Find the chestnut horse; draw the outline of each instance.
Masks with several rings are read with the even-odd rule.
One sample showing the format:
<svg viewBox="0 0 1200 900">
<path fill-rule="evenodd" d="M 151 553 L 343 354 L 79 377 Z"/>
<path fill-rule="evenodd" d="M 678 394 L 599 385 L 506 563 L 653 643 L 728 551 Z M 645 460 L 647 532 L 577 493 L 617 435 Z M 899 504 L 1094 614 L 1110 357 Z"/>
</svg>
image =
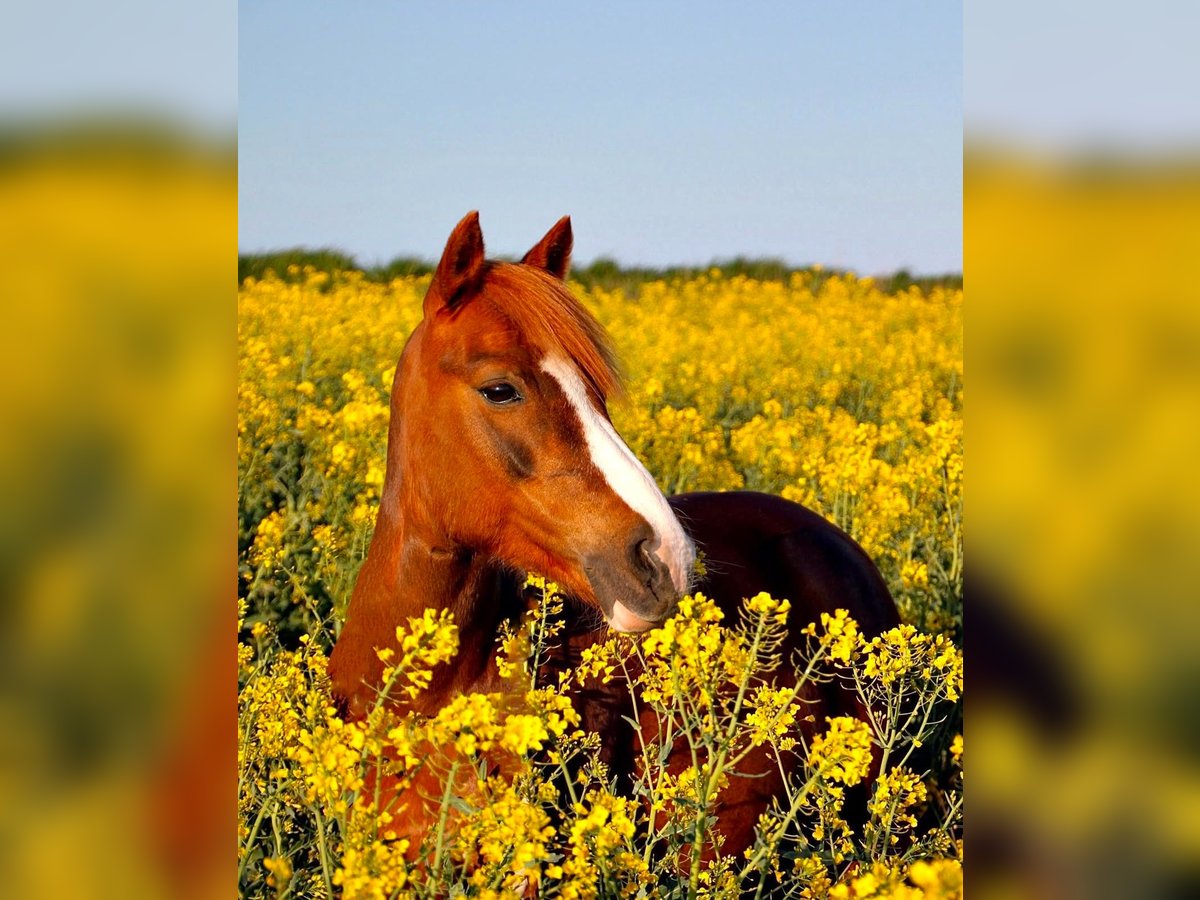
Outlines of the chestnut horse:
<svg viewBox="0 0 1200 900">
<path fill-rule="evenodd" d="M 504 690 L 496 664 L 498 631 L 525 611 L 521 573 L 535 572 L 557 582 L 573 600 L 574 632 L 564 644 L 568 658 L 612 630 L 639 633 L 665 621 L 684 592 L 702 590 L 735 622 L 742 599 L 763 591 L 791 601 L 791 638 L 783 659 L 802 643 L 800 629 L 823 613 L 846 607 L 869 636 L 898 624 L 897 610 L 875 566 L 849 537 L 817 514 L 780 498 L 749 492 L 683 494 L 667 499 L 611 424 L 606 403 L 620 389 L 615 359 L 604 330 L 564 285 L 573 242 L 569 218 L 563 218 L 517 264 L 486 260 L 477 213 L 470 213 L 452 232 L 424 300 L 423 317 L 401 354 L 392 389 L 387 465 L 377 524 L 328 668 L 344 714 L 361 718 L 374 701 L 383 669 L 374 648 L 395 645 L 395 627 L 428 608 L 451 610 L 461 633 L 458 657 L 434 672 L 432 684 L 418 699 L 395 702 L 422 713 L 434 713 L 459 692 Z M 777 765 L 764 754 L 745 763 L 759 778 L 736 779 L 725 791 L 718 817 L 727 852 L 737 852 L 752 843 L 755 820 L 781 787 Z M 605 758 L 619 775 L 631 773 L 636 753 L 625 687 L 584 689 L 574 698 L 586 728 L 602 734 Z M 813 688 L 816 720 L 855 711 L 854 700 L 832 683 Z M 699 582 L 692 577 L 697 548 L 704 551 L 707 573 Z"/>
</svg>

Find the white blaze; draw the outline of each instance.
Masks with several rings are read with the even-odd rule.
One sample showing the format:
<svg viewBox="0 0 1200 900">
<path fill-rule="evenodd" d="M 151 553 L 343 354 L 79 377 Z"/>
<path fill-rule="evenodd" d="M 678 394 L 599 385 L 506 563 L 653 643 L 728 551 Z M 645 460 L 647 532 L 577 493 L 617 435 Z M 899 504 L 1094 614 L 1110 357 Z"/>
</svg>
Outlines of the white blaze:
<svg viewBox="0 0 1200 900">
<path fill-rule="evenodd" d="M 695 549 L 651 475 L 627 446 L 610 423 L 592 404 L 585 386 L 574 366 L 561 358 L 548 356 L 541 362 L 541 369 L 555 378 L 580 420 L 591 459 L 615 493 L 629 506 L 647 521 L 658 539 L 657 556 L 667 567 L 677 590 L 682 594 L 686 591 L 695 558 Z"/>
</svg>

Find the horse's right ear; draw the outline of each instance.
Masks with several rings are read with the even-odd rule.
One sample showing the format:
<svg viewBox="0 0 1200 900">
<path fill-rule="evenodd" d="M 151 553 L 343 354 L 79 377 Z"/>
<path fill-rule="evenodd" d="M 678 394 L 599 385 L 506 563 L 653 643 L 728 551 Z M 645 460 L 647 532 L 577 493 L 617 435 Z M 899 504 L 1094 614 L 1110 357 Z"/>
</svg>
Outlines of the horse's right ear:
<svg viewBox="0 0 1200 900">
<path fill-rule="evenodd" d="M 478 285 L 482 277 L 484 262 L 484 244 L 477 211 L 471 211 L 459 222 L 450 235 L 424 302 L 424 316 L 430 317 L 443 308 L 452 309 L 461 304 Z"/>
</svg>

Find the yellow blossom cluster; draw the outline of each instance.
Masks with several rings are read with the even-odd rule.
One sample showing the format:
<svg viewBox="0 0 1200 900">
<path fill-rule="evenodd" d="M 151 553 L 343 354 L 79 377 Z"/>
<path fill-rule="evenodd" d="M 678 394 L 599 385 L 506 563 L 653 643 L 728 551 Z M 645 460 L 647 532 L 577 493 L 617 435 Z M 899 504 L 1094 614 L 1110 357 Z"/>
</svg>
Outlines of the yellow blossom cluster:
<svg viewBox="0 0 1200 900">
<path fill-rule="evenodd" d="M 563 883 L 561 896 L 575 900 L 587 900 L 601 896 L 633 897 L 646 881 L 647 865 L 642 856 L 635 852 L 633 841 L 637 828 L 635 821 L 636 807 L 632 800 L 616 796 L 604 789 L 594 789 L 572 807 L 575 819 L 569 830 L 569 855 L 562 867 Z"/>
<path fill-rule="evenodd" d="M 368 842 L 363 848 L 348 847 L 342 855 L 341 864 L 332 877 L 332 883 L 338 890 L 343 900 L 386 900 L 405 888 L 409 882 L 408 865 L 404 856 L 410 843 L 404 840 L 394 841 L 376 841 Z"/>
<path fill-rule="evenodd" d="M 549 860 L 551 841 L 556 832 L 546 811 L 538 804 L 523 797 L 509 785 L 492 785 L 488 804 L 482 807 L 478 815 L 468 820 L 457 836 L 458 848 L 473 870 L 469 881 L 476 889 L 486 889 L 498 879 L 500 888 L 519 893 L 525 885 L 540 881 L 543 866 Z"/>
<path fill-rule="evenodd" d="M 864 649 L 866 658 L 864 673 L 868 678 L 877 678 L 883 685 L 890 686 L 901 680 L 920 680 L 934 692 L 943 693 L 946 698 L 953 701 L 960 698 L 963 685 L 963 655 L 945 635 L 932 635 L 920 633 L 911 625 L 903 624 L 867 642 Z"/>
<path fill-rule="evenodd" d="M 829 730 L 813 739 L 809 757 L 824 778 L 847 785 L 855 785 L 865 778 L 871 765 L 872 740 L 870 730 L 866 723 L 850 717 L 837 717 L 829 720 Z"/>
<path fill-rule="evenodd" d="M 849 618 L 848 611 L 843 609 L 837 609 L 833 615 L 821 612 L 820 625 L 824 635 L 824 640 L 827 644 L 830 658 L 848 665 L 860 647 L 860 637 L 856 622 Z M 813 635 L 817 634 L 817 623 L 813 622 L 804 628 L 806 634 Z"/>
<path fill-rule="evenodd" d="M 614 794 L 564 684 L 530 687 L 515 677 L 515 692 L 457 695 L 430 718 L 392 712 L 384 693 L 363 722 L 343 722 L 331 706 L 323 652 L 310 640 L 251 669 L 240 696 L 244 739 L 238 753 L 242 776 L 239 861 L 243 868 L 260 852 L 263 890 L 293 884 L 302 870 L 311 884 L 352 897 L 440 894 L 453 883 L 482 896 L 519 898 L 533 884 L 565 897 L 629 896 L 685 879 L 690 896 L 733 896 L 757 878 L 784 878 L 785 861 L 810 896 L 916 896 L 933 887 L 952 897 L 953 871 L 944 864 L 955 845 L 954 818 L 919 835 L 930 789 L 924 776 L 905 766 L 908 754 L 874 782 L 861 839 L 847 822 L 844 789 L 866 779 L 879 753 L 910 753 L 927 734 L 928 714 L 917 729 L 835 716 L 802 748 L 803 686 L 762 683 L 779 666 L 774 639 L 784 628 L 790 605 L 763 594 L 747 600 L 740 624 L 727 628 L 712 601 L 698 595 L 685 598 L 676 616 L 639 639 L 620 638 L 595 648 L 595 678 L 605 682 L 618 669 L 643 673 L 623 683 L 659 716 L 669 734 L 641 734 L 643 760 L 633 798 Z M 803 765 L 785 793 L 789 805 L 764 814 L 744 864 L 721 854 L 713 814 L 742 761 L 755 747 L 802 755 Z M 881 681 L 866 672 L 876 645 L 888 645 L 913 657 L 948 652 L 905 627 L 868 642 L 842 610 L 807 630 L 815 640 L 808 652 L 792 661 L 798 671 L 838 670 L 860 687 Z M 406 667 L 388 666 L 389 682 L 403 674 L 416 685 L 457 646 L 452 617 L 433 613 L 410 619 L 395 635 Z M 429 775 L 423 796 L 442 794 L 436 829 L 411 833 L 396 798 L 380 792 L 381 777 L 403 789 Z M 880 721 L 893 722 L 948 702 L 944 693 L 921 683 L 893 679 L 894 699 L 876 710 Z M 518 643 L 531 658 L 545 651 L 548 613 L 564 607 L 544 584 L 537 614 L 526 617 Z M 676 773 L 665 750 L 686 739 L 696 762 Z M 265 820 L 274 831 L 274 854 L 267 854 L 258 839 Z M 508 774 L 483 778 L 480 774 L 503 757 Z M 857 641 L 845 661 L 834 651 L 849 635 Z M 952 791 L 945 796 L 957 811 L 962 799 Z M 709 704 L 698 703 L 697 687 L 708 691 Z M 930 861 L 926 867 L 902 867 L 913 859 Z M 674 676 L 684 680 L 652 695 Z M 949 752 L 961 759 L 961 738 Z M 864 875 L 848 863 L 870 864 Z"/>
<path fill-rule="evenodd" d="M 746 601 L 746 610 L 752 614 L 769 617 L 775 624 L 781 626 L 786 625 L 791 606 L 790 601 L 786 599 L 777 599 L 765 592 L 760 592 Z"/>
<path fill-rule="evenodd" d="M 927 787 L 916 773 L 897 767 L 877 779 L 869 809 L 877 825 L 888 832 L 888 840 L 896 844 L 901 832 L 916 827 L 917 819 L 913 811 L 927 800 Z"/>
<path fill-rule="evenodd" d="M 402 686 L 403 692 L 413 698 L 430 685 L 432 670 L 437 664 L 450 661 L 458 650 L 457 627 L 453 624 L 448 611 L 427 609 L 420 617 L 409 618 L 407 625 L 396 628 L 396 638 L 400 653 L 398 659 L 392 647 L 378 648 L 375 653 L 385 665 L 382 675 L 385 695 L 400 678 L 408 683 Z"/>
<path fill-rule="evenodd" d="M 856 874 L 845 882 L 831 888 L 828 893 L 829 900 L 960 900 L 963 896 L 963 876 L 961 862 L 948 859 L 934 862 L 918 861 L 907 868 L 876 863 L 864 872 Z"/>
<path fill-rule="evenodd" d="M 795 745 L 795 740 L 791 736 L 797 713 L 795 702 L 795 690 L 791 688 L 776 688 L 760 684 L 749 697 L 747 705 L 750 711 L 746 717 L 746 724 L 752 729 L 750 741 L 756 746 L 765 743 L 774 742 L 783 750 L 791 750 Z"/>
</svg>

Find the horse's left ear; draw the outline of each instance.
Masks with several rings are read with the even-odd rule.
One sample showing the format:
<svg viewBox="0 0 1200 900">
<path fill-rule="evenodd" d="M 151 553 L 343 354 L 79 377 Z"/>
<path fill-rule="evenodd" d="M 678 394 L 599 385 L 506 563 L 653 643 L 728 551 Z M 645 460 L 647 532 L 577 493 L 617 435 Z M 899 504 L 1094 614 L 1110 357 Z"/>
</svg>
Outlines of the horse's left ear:
<svg viewBox="0 0 1200 900">
<path fill-rule="evenodd" d="M 569 268 L 573 242 L 573 235 L 569 216 L 563 216 L 522 259 L 522 263 L 540 268 L 560 279 L 564 279 Z"/>
</svg>

